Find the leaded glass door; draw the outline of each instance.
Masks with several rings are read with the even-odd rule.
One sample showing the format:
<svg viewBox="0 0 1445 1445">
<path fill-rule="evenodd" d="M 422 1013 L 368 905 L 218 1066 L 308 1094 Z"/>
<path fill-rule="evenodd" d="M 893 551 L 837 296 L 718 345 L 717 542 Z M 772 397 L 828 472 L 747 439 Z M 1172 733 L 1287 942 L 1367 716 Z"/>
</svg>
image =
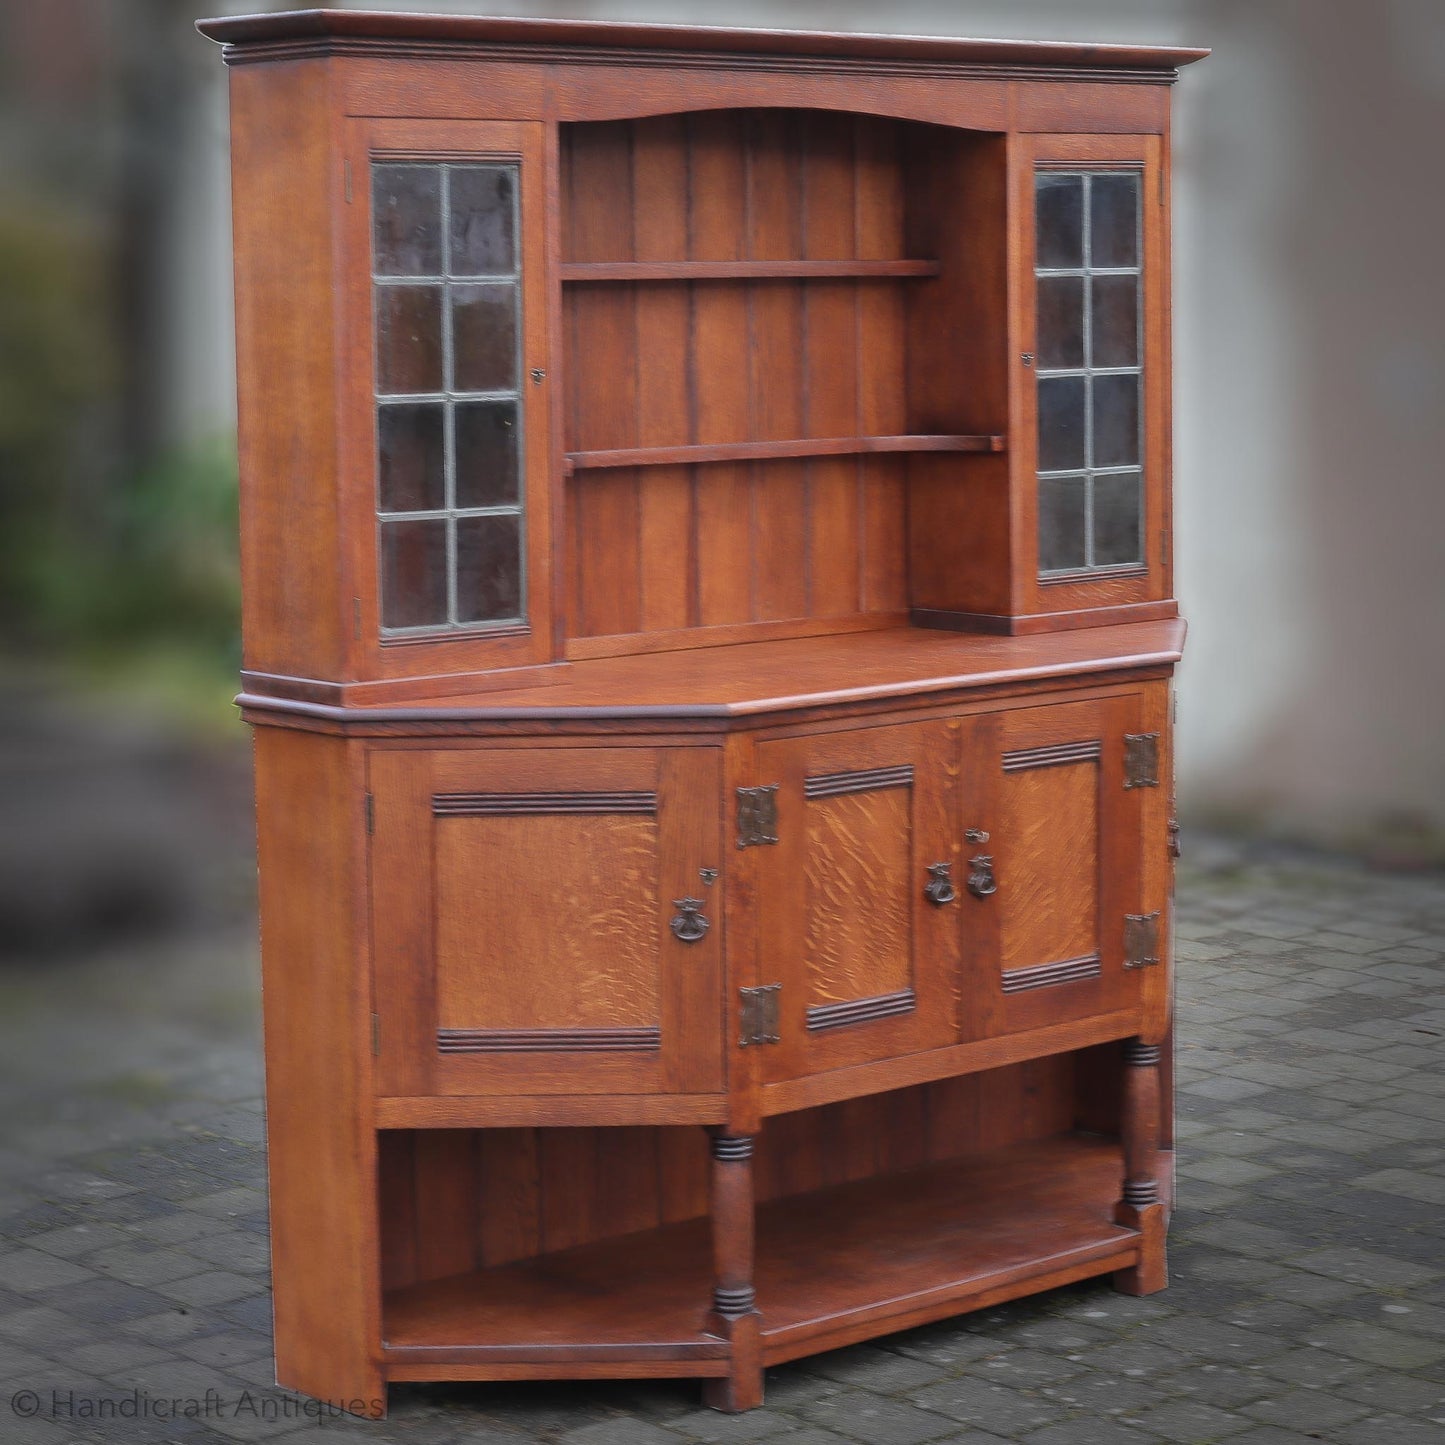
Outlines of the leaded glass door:
<svg viewBox="0 0 1445 1445">
<path fill-rule="evenodd" d="M 545 268 L 545 184 L 540 125 L 510 123 L 393 121 L 357 124 L 343 179 L 349 207 L 351 339 L 347 357 L 357 404 L 345 442 L 357 518 L 354 634 L 389 674 L 548 660 L 551 651 L 549 590 L 531 584 L 546 571 L 549 442 Z M 436 644 L 454 656 L 437 658 Z"/>
</svg>

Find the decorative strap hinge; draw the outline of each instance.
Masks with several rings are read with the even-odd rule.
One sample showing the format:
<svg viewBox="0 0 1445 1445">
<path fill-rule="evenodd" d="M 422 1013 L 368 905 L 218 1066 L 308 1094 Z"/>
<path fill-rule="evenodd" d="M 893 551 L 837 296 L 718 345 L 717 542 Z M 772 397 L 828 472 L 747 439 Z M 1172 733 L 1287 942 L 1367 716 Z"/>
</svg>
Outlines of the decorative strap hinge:
<svg viewBox="0 0 1445 1445">
<path fill-rule="evenodd" d="M 781 985 L 777 983 L 754 987 L 740 988 L 740 1043 L 743 1046 L 779 1043 L 779 997 Z"/>
<path fill-rule="evenodd" d="M 366 832 L 369 836 L 374 834 L 375 826 L 375 802 L 374 795 L 368 791 L 365 795 L 365 820 Z"/>
<path fill-rule="evenodd" d="M 741 787 L 736 790 L 737 808 L 738 848 L 778 843 L 777 828 L 777 796 L 779 784 L 753 787 Z"/>
<path fill-rule="evenodd" d="M 1124 929 L 1124 968 L 1129 969 L 1139 969 L 1156 965 L 1160 962 L 1159 951 L 1160 911 L 1142 915 L 1126 914 Z"/>
<path fill-rule="evenodd" d="M 1125 734 L 1124 785 L 1125 790 L 1143 787 L 1157 787 L 1159 783 L 1159 733 L 1146 733 L 1142 734 Z"/>
</svg>

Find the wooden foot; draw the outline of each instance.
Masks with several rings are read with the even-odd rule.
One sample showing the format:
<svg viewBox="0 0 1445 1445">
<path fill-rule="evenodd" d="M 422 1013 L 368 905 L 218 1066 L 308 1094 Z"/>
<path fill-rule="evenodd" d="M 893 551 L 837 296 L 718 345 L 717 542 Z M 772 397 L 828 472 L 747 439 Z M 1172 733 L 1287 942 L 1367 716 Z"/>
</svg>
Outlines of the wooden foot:
<svg viewBox="0 0 1445 1445">
<path fill-rule="evenodd" d="M 736 1413 L 756 1408 L 763 1403 L 764 1383 L 760 1347 L 760 1316 L 754 1311 L 747 1315 L 728 1320 L 712 1315 L 709 1320 L 708 1329 L 729 1339 L 732 1349 L 728 1376 L 705 1380 L 703 1388 L 703 1402 L 710 1407 L 726 1413 Z"/>
<path fill-rule="evenodd" d="M 763 1378 L 760 1347 L 760 1318 L 756 1308 L 753 1280 L 754 1252 L 753 1137 L 714 1134 L 711 1143 L 712 1165 L 711 1190 L 714 1278 L 713 1303 L 706 1328 L 730 1343 L 729 1375 L 705 1383 L 703 1397 L 708 1406 L 730 1413 L 753 1409 L 763 1402 Z"/>
<path fill-rule="evenodd" d="M 1124 1087 L 1121 1127 L 1124 1161 L 1122 1196 L 1115 1209 L 1115 1222 L 1140 1232 L 1140 1258 L 1135 1267 L 1114 1274 L 1114 1287 L 1124 1294 L 1145 1295 L 1160 1291 L 1168 1285 L 1165 1246 L 1166 1218 L 1158 1176 L 1160 1125 L 1160 1048 L 1135 1038 L 1124 1044 Z"/>
</svg>

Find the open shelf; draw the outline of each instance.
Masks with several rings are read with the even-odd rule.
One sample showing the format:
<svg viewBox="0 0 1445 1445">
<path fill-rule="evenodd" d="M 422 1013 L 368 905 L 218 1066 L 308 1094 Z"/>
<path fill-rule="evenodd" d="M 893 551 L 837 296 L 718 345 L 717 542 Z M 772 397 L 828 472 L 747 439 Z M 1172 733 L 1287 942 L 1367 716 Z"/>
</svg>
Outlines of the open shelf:
<svg viewBox="0 0 1445 1445">
<path fill-rule="evenodd" d="M 559 268 L 563 283 L 724 280 L 915 278 L 935 277 L 941 274 L 941 263 L 935 260 L 788 259 L 784 260 L 563 262 Z"/>
<path fill-rule="evenodd" d="M 1001 453 L 1007 443 L 1002 435 L 906 434 L 821 438 L 784 439 L 763 441 L 583 451 L 566 454 L 566 473 L 589 469 L 604 469 L 788 459 L 792 458 L 909 453 Z"/>
<path fill-rule="evenodd" d="M 1138 1234 L 1112 1222 L 1122 1169 L 1118 1144 L 1095 1137 L 1066 1135 L 900 1173 L 888 1174 L 772 1201 L 758 1208 L 756 1281 L 765 1359 L 769 1364 L 1127 1266 L 1136 1260 Z M 712 1287 L 709 1220 L 699 1218 L 518 1262 L 389 1291 L 384 1300 L 384 1358 L 390 1378 L 424 1378 L 437 1366 L 485 1371 L 564 1361 L 624 1377 L 644 1362 L 648 1373 L 721 1374 L 728 1346 L 704 1328 Z"/>
</svg>

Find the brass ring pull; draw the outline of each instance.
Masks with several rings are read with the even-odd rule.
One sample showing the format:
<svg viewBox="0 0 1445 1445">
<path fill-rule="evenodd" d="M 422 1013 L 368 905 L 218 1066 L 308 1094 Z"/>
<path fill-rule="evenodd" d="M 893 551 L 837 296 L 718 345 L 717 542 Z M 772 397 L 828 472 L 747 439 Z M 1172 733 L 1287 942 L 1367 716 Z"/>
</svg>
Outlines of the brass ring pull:
<svg viewBox="0 0 1445 1445">
<path fill-rule="evenodd" d="M 995 893 L 998 885 L 993 871 L 993 855 L 979 854 L 969 859 L 970 871 L 966 884 L 968 891 L 976 898 L 984 898 Z"/>
<path fill-rule="evenodd" d="M 673 901 L 674 905 L 679 911 L 670 921 L 671 932 L 682 942 L 693 943 L 702 939 L 709 929 L 710 921 L 701 911 L 704 905 L 704 900 L 689 897 Z"/>
<path fill-rule="evenodd" d="M 943 906 L 955 900 L 957 895 L 951 876 L 951 862 L 939 862 L 928 866 L 929 880 L 925 886 L 924 892 L 927 900 L 937 906 Z"/>
</svg>

